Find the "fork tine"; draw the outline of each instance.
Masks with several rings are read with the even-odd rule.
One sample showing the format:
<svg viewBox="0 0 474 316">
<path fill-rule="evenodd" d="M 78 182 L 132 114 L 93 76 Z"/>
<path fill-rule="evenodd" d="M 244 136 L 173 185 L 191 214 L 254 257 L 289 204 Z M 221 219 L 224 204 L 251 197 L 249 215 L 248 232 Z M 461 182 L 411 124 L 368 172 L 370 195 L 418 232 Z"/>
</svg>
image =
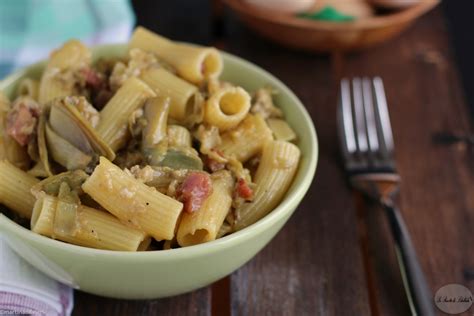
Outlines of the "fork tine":
<svg viewBox="0 0 474 316">
<path fill-rule="evenodd" d="M 375 119 L 373 99 L 373 95 L 370 78 L 365 77 L 362 82 L 363 88 L 363 96 L 365 113 L 368 139 L 370 151 L 374 153 L 379 150 L 379 145 L 377 133 L 377 129 Z"/>
<path fill-rule="evenodd" d="M 389 155 L 393 153 L 394 147 L 393 137 L 392 132 L 385 93 L 382 79 L 379 77 L 375 77 L 373 80 L 373 84 L 375 95 L 375 100 L 376 118 L 378 121 L 379 127 L 382 134 L 382 138 L 385 149 Z"/>
<path fill-rule="evenodd" d="M 352 117 L 351 98 L 350 89 L 350 85 L 348 79 L 342 79 L 340 85 L 341 97 L 340 95 L 341 105 L 341 110 L 342 120 L 341 124 L 343 129 L 343 143 L 345 143 L 345 148 L 350 155 L 356 151 L 356 141 L 354 133 L 354 129 Z"/>
<path fill-rule="evenodd" d="M 363 103 L 361 79 L 357 77 L 352 80 L 352 87 L 354 107 L 354 117 L 356 129 L 356 136 L 358 149 L 361 154 L 368 152 L 368 145 L 366 123 L 365 118 L 364 107 Z"/>
</svg>

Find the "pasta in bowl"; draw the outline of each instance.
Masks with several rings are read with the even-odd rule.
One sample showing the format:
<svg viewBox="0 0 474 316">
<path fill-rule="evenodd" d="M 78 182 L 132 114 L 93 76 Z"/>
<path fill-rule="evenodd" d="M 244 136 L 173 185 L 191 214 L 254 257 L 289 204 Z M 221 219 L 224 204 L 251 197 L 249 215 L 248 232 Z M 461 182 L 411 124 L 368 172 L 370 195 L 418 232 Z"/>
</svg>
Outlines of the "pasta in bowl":
<svg viewBox="0 0 474 316">
<path fill-rule="evenodd" d="M 98 47 L 92 53 L 78 41 L 71 41 L 53 53 L 48 61 L 7 78 L 0 86 L 4 93 L 4 138 L 11 147 L 1 163 L 0 202 L 13 212 L 6 212 L 10 218 L 22 217 L 29 219 L 24 228 L 0 214 L 0 227 L 14 247 L 25 259 L 53 277 L 95 294 L 126 298 L 154 298 L 182 293 L 205 285 L 233 271 L 251 258 L 275 235 L 292 213 L 310 185 L 316 165 L 317 143 L 311 120 L 298 100 L 281 82 L 262 70 L 244 61 L 213 49 L 172 42 L 139 27 L 128 45 Z M 22 128 L 20 116 L 35 120 L 33 130 Z"/>
</svg>

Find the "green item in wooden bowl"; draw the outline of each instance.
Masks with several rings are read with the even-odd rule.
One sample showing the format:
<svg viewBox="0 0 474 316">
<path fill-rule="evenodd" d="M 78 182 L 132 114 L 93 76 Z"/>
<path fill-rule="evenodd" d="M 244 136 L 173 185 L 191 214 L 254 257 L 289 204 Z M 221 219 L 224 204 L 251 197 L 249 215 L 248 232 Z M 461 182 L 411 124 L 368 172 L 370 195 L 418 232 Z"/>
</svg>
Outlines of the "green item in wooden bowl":
<svg viewBox="0 0 474 316">
<path fill-rule="evenodd" d="M 297 16 L 302 18 L 314 20 L 320 20 L 338 22 L 342 22 L 353 21 L 355 18 L 352 16 L 343 14 L 334 8 L 330 6 L 325 6 L 322 10 L 315 12 L 307 12 L 299 13 Z"/>
</svg>

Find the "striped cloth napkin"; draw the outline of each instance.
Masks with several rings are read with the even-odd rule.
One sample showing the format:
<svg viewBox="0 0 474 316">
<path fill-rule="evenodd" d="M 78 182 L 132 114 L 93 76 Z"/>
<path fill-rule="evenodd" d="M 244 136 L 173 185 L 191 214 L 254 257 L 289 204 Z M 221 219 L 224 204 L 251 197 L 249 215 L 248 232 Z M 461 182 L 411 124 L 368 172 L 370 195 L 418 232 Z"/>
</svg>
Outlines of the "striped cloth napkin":
<svg viewBox="0 0 474 316">
<path fill-rule="evenodd" d="M 68 287 L 49 278 L 45 275 L 37 270 L 27 263 L 11 250 L 0 233 L 0 256 L 1 260 L 0 269 L 0 315 L 18 314 L 39 315 L 51 316 L 56 315 L 70 315 L 73 307 L 73 292 L 72 288 Z"/>
<path fill-rule="evenodd" d="M 68 39 L 76 38 L 91 46 L 106 43 L 115 43 L 127 41 L 131 33 L 135 20 L 129 0 L 0 0 L 0 80 L 16 69 L 46 58 L 53 49 L 59 46 Z M 73 307 L 73 290 L 67 286 L 53 280 L 40 272 L 16 255 L 9 247 L 0 234 L 0 315 L 20 314 L 43 315 L 70 315 Z"/>
</svg>

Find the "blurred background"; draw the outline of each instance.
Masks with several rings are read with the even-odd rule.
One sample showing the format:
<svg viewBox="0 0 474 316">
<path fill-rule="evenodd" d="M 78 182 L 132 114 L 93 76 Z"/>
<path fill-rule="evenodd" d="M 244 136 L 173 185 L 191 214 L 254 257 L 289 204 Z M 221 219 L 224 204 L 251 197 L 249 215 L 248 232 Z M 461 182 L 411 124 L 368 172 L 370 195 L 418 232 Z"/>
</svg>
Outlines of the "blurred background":
<svg viewBox="0 0 474 316">
<path fill-rule="evenodd" d="M 359 54 L 397 36 L 434 6 L 438 0 L 186 0 L 164 1 L 127 0 L 4 0 L 0 2 L 0 79 L 16 69 L 45 58 L 49 51 L 71 37 L 78 38 L 90 44 L 125 42 L 135 25 L 142 25 L 172 39 L 217 46 L 225 50 L 238 54 L 250 49 L 260 52 L 276 54 L 283 52 L 289 53 L 291 57 L 284 62 L 291 62 L 291 58 L 308 58 L 308 53 L 323 58 L 330 58 L 336 52 L 358 51 Z M 474 45 L 470 37 L 472 27 L 471 16 L 474 11 L 474 0 L 445 0 L 440 3 L 449 26 L 451 43 L 459 63 L 467 97 L 470 101 L 474 100 L 474 92 L 469 88 L 474 81 L 474 64 L 472 60 Z"/>
</svg>

